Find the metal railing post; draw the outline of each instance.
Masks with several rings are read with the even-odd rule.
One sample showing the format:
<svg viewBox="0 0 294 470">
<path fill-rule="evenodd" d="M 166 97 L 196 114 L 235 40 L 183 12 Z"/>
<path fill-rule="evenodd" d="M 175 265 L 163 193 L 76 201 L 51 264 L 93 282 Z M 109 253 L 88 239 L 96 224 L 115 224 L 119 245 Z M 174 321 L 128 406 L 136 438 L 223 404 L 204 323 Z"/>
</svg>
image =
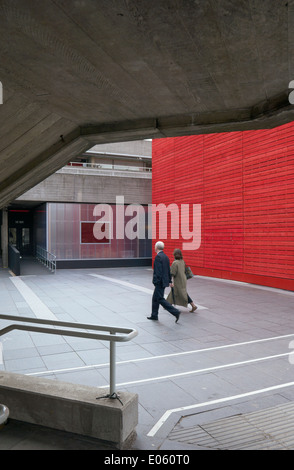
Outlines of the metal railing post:
<svg viewBox="0 0 294 470">
<path fill-rule="evenodd" d="M 54 272 L 55 274 L 56 270 L 56 256 L 53 254 L 47 251 L 43 248 L 39 246 L 36 246 L 36 256 L 38 260 L 50 270 Z"/>
<path fill-rule="evenodd" d="M 116 344 L 114 341 L 110 341 L 110 396 L 116 394 L 116 348 Z M 110 333 L 115 335 L 115 332 L 111 331 Z"/>
</svg>

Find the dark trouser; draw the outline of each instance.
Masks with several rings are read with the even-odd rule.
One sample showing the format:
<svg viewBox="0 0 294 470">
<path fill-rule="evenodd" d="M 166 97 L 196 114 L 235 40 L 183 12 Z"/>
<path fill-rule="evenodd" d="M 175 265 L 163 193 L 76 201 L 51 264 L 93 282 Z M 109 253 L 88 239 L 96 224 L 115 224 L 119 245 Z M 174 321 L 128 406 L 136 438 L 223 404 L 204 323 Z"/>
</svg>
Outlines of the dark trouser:
<svg viewBox="0 0 294 470">
<path fill-rule="evenodd" d="M 193 301 L 189 296 L 189 294 L 187 294 L 188 296 L 188 304 L 194 303 L 193 302 Z"/>
<path fill-rule="evenodd" d="M 170 313 L 175 316 L 180 312 L 168 302 L 167 301 L 164 297 L 164 292 L 165 288 L 160 286 L 155 286 L 152 299 L 152 317 L 157 318 L 158 318 L 158 313 L 159 305 L 160 305 Z"/>
</svg>

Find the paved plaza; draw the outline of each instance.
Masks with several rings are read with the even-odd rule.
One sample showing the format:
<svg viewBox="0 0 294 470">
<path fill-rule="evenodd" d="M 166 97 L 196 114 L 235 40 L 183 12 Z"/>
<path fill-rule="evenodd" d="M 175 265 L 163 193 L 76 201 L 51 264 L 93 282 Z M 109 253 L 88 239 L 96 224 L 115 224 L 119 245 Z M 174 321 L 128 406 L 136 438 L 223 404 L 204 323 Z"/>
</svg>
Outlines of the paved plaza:
<svg viewBox="0 0 294 470">
<path fill-rule="evenodd" d="M 138 335 L 129 342 L 116 344 L 117 390 L 137 393 L 139 398 L 139 421 L 136 440 L 132 443 L 132 449 L 152 450 L 238 448 L 294 448 L 294 409 L 294 329 L 294 293 L 260 286 L 196 276 L 188 282 L 188 292 L 198 307 L 195 314 L 184 307 L 177 325 L 172 315 L 160 308 L 158 323 L 147 319 L 151 312 L 152 282 L 152 269 L 147 267 L 127 268 L 60 270 L 53 274 L 37 264 L 23 266 L 21 277 L 14 277 L 8 270 L 0 269 L 0 314 L 53 319 L 60 321 L 129 327 L 137 329 Z M 109 344 L 95 340 L 17 331 L 13 331 L 0 338 L 0 370 L 55 380 L 104 388 L 107 393 L 109 382 Z M 78 449 L 104 448 L 93 441 L 75 436 L 70 439 L 63 433 L 55 433 L 45 429 L 36 432 L 36 428 L 11 421 L 0 433 L 0 449 Z M 267 418 L 276 415 L 275 431 L 271 428 Z M 223 435 L 223 426 L 227 426 L 227 441 Z M 6 326 L 10 322 L 1 320 L 0 327 Z M 236 419 L 241 429 L 236 434 Z"/>
</svg>

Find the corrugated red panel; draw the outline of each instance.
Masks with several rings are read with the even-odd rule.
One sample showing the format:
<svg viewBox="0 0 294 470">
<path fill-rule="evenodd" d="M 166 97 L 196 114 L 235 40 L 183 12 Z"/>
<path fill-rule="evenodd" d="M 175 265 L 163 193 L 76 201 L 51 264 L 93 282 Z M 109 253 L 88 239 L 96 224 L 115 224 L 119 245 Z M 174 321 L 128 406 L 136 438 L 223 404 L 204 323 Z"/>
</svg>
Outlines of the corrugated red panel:
<svg viewBox="0 0 294 470">
<path fill-rule="evenodd" d="M 269 285 L 294 290 L 294 122 L 274 129 L 161 139 L 153 141 L 153 204 L 177 204 L 179 208 L 179 218 L 181 204 L 189 204 L 190 222 L 190 231 L 194 234 L 192 214 L 193 204 L 201 204 L 201 243 L 199 248 L 184 251 L 185 260 L 192 266 L 196 273 Z M 179 237 L 171 240 L 170 231 L 164 240 L 167 254 L 172 258 L 172 253 L 175 247 L 181 248 L 184 241 L 179 229 Z"/>
</svg>

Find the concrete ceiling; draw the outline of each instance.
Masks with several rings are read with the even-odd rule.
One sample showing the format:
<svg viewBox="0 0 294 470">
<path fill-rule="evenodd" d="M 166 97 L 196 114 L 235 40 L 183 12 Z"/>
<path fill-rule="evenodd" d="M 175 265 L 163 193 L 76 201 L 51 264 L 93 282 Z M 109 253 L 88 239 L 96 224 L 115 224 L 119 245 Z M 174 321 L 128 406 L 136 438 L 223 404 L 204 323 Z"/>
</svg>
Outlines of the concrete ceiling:
<svg viewBox="0 0 294 470">
<path fill-rule="evenodd" d="M 86 150 L 95 144 L 171 136 L 252 129 L 271 127 L 294 120 L 294 106 L 288 102 L 289 82 L 294 79 L 294 0 L 37 0 L 0 0 L 0 77 L 3 87 L 3 102 L 0 106 L 0 209 L 61 167 L 74 156 Z"/>
</svg>

